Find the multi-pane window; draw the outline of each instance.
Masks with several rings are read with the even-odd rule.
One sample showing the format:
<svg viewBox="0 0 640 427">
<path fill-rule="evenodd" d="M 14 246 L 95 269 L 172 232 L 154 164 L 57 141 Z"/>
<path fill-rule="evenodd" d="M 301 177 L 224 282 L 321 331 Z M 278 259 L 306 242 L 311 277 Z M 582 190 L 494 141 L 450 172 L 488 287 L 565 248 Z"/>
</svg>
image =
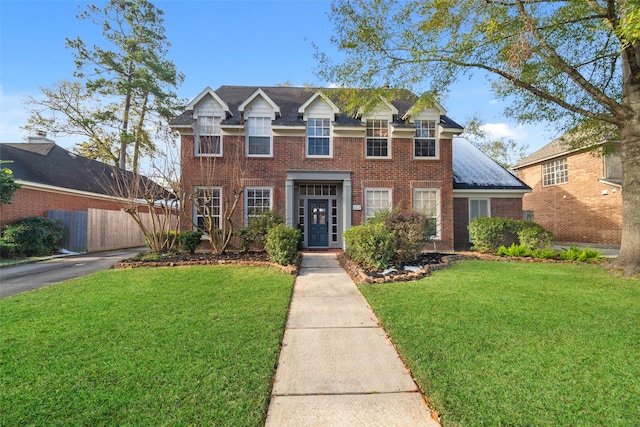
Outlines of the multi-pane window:
<svg viewBox="0 0 640 427">
<path fill-rule="evenodd" d="M 490 204 L 489 199 L 469 199 L 469 222 L 476 218 L 481 217 L 490 217 Z"/>
<path fill-rule="evenodd" d="M 435 237 L 440 237 L 440 217 L 439 189 L 414 189 L 414 209 L 425 214 L 428 217 L 435 223 L 436 232 Z"/>
<path fill-rule="evenodd" d="M 365 219 L 371 219 L 377 212 L 390 209 L 391 207 L 391 189 L 387 188 L 373 188 L 365 190 Z"/>
<path fill-rule="evenodd" d="M 199 116 L 197 120 L 197 131 L 195 143 L 195 155 L 209 155 L 218 156 L 222 154 L 221 133 L 220 123 L 222 118 L 214 116 Z"/>
<path fill-rule="evenodd" d="M 327 157 L 331 155 L 330 126 L 330 119 L 326 118 L 309 118 L 307 122 L 307 156 L 322 156 Z"/>
<path fill-rule="evenodd" d="M 542 165 L 542 176 L 543 186 L 548 186 L 566 183 L 568 182 L 567 166 L 566 159 L 559 159 L 546 163 Z"/>
<path fill-rule="evenodd" d="M 418 158 L 431 157 L 437 157 L 436 142 L 436 122 L 433 120 L 423 120 L 419 121 L 415 121 L 415 125 L 416 129 L 414 139 L 414 157 Z"/>
<path fill-rule="evenodd" d="M 194 222 L 197 228 L 202 231 L 220 227 L 221 219 L 221 195 L 222 189 L 219 187 L 198 187 L 195 189 L 194 212 Z"/>
<path fill-rule="evenodd" d="M 271 119 L 267 117 L 252 117 L 247 119 L 247 154 L 251 156 L 272 156 L 271 143 Z"/>
<path fill-rule="evenodd" d="M 387 158 L 390 157 L 389 127 L 387 120 L 366 120 L 366 157 L 383 157 Z"/>
<path fill-rule="evenodd" d="M 272 210 L 272 205 L 271 188 L 267 187 L 256 187 L 254 188 L 250 187 L 245 190 L 245 203 L 246 211 L 245 222 L 247 223 L 252 218 L 259 217 L 262 213 Z"/>
</svg>

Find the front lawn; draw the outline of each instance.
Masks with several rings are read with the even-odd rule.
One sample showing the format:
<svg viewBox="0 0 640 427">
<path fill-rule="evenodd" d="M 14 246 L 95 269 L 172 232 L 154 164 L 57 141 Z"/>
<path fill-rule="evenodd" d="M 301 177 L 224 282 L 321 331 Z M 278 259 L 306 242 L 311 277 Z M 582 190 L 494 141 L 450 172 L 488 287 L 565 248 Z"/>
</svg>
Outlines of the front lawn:
<svg viewBox="0 0 640 427">
<path fill-rule="evenodd" d="M 440 414 L 444 426 L 522 426 L 583 425 L 636 426 L 640 417 L 640 280 L 616 277 L 592 265 L 474 261 L 462 261 L 421 281 L 361 286 L 362 291 L 374 309 L 431 403 Z"/>
<path fill-rule="evenodd" d="M 293 285 L 294 277 L 272 268 L 221 266 L 162 269 L 140 269 L 107 271 L 24 294 L 0 300 L 0 425 L 42 425 L 53 426 L 82 425 L 263 425 Z"/>
</svg>

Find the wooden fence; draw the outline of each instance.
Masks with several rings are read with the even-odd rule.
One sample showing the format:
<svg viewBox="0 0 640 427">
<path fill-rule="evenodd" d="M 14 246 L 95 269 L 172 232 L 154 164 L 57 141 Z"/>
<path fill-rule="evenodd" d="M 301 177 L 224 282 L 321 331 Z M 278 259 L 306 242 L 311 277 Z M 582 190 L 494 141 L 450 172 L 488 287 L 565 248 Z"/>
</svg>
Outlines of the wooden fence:
<svg viewBox="0 0 640 427">
<path fill-rule="evenodd" d="M 49 211 L 47 216 L 62 221 L 65 225 L 65 236 L 62 242 L 64 248 L 76 252 L 92 252 L 145 246 L 146 242 L 142 232 L 137 224 L 130 215 L 123 211 L 91 209 L 87 211 Z M 148 227 L 151 222 L 151 214 L 142 214 L 142 220 Z M 172 222 L 178 218 L 171 218 Z"/>
</svg>

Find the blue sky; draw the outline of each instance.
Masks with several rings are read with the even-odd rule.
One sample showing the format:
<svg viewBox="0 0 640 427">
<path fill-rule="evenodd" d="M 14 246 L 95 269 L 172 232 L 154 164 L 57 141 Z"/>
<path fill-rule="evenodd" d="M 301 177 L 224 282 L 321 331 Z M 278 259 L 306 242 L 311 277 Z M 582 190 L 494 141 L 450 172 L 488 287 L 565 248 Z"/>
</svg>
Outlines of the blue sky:
<svg viewBox="0 0 640 427">
<path fill-rule="evenodd" d="M 299 86 L 306 83 L 324 87 L 332 82 L 323 82 L 315 73 L 314 44 L 333 57 L 339 54 L 330 42 L 332 27 L 328 17 L 330 0 L 279 0 L 275 1 L 223 0 L 157 0 L 153 3 L 164 12 L 164 24 L 171 46 L 168 56 L 186 76 L 185 81 L 178 91 L 179 97 L 192 99 L 208 86 L 215 89 L 222 85 L 244 85 L 271 86 L 286 82 Z M 27 113 L 23 103 L 27 95 L 40 96 L 40 87 L 51 87 L 57 80 L 72 79 L 74 68 L 72 52 L 65 48 L 65 38 L 81 37 L 88 45 L 104 45 L 99 27 L 86 20 L 77 20 L 76 16 L 88 3 L 99 4 L 99 0 L 87 1 L 63 0 L 0 0 L 0 142 L 20 142 L 28 135 L 19 127 L 26 124 Z M 461 124 L 477 114 L 496 137 L 505 136 L 528 146 L 531 153 L 550 141 L 557 135 L 536 126 L 519 126 L 502 114 L 505 103 L 496 99 L 490 94 L 488 81 L 480 76 L 470 80 L 466 78 L 453 86 L 448 96 L 440 101 L 450 117 Z M 77 140 L 57 136 L 56 143 L 69 149 Z"/>
</svg>

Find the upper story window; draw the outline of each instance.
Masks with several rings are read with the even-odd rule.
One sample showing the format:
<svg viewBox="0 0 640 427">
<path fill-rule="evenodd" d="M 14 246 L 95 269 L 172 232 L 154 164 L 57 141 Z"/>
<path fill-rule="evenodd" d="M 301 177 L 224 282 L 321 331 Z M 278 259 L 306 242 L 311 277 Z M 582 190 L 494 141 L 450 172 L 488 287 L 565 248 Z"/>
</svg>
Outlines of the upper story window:
<svg viewBox="0 0 640 427">
<path fill-rule="evenodd" d="M 548 186 L 566 183 L 568 182 L 568 178 L 567 167 L 566 159 L 559 159 L 546 163 L 542 165 L 542 178 L 543 186 Z"/>
<path fill-rule="evenodd" d="M 414 122 L 416 129 L 414 139 L 414 158 L 438 158 L 436 132 L 436 120 L 417 120 Z"/>
<path fill-rule="evenodd" d="M 246 151 L 248 156 L 259 156 L 268 157 L 272 155 L 271 118 L 265 117 L 251 117 L 247 119 Z"/>
<path fill-rule="evenodd" d="M 309 118 L 307 122 L 307 142 L 306 155 L 309 157 L 331 157 L 332 153 L 332 147 L 330 133 L 330 119 L 326 118 Z"/>
<path fill-rule="evenodd" d="M 199 116 L 197 119 L 197 133 L 195 139 L 195 155 L 199 155 L 222 156 L 222 141 L 220 124 L 221 122 L 221 118 L 216 116 Z"/>
<path fill-rule="evenodd" d="M 389 134 L 389 126 L 387 120 L 379 120 L 366 120 L 366 157 L 373 158 L 390 158 L 391 154 Z"/>
</svg>

